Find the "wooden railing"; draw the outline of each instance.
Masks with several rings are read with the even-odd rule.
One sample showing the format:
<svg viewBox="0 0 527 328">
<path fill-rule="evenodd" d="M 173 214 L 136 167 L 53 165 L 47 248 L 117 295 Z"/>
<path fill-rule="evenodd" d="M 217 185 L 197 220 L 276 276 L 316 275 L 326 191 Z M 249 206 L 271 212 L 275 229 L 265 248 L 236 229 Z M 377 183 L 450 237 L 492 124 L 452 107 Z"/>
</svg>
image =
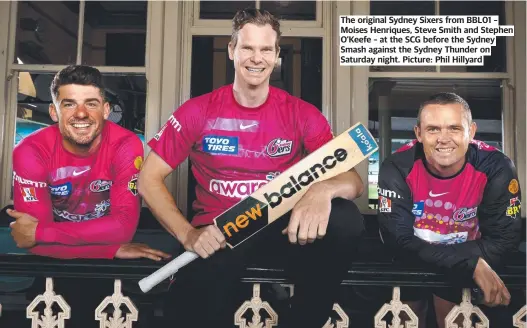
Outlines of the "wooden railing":
<svg viewBox="0 0 527 328">
<path fill-rule="evenodd" d="M 138 281 L 158 268 L 161 264 L 150 261 L 136 260 L 131 261 L 73 260 L 66 261 L 28 255 L 0 255 L 0 276 L 33 277 L 46 277 L 46 288 L 26 306 L 26 319 L 32 322 L 35 328 L 58 328 L 67 327 L 72 311 L 92 311 L 94 320 L 104 323 L 99 327 L 123 328 L 128 327 L 139 327 L 141 311 L 157 311 L 151 307 L 153 297 L 161 297 L 159 293 L 154 296 L 141 293 L 136 286 Z M 342 282 L 343 293 L 350 295 L 351 302 L 344 300 L 335 304 L 333 317 L 329 318 L 324 328 L 349 327 L 401 327 L 405 328 L 418 327 L 418 319 L 408 306 L 401 302 L 400 287 L 408 286 L 437 287 L 448 288 L 449 284 L 447 279 L 443 274 L 431 272 L 415 267 L 400 267 L 382 258 L 373 259 L 370 252 L 370 259 L 366 261 L 362 259 L 351 266 L 346 279 Z M 294 293 L 294 286 L 286 279 L 283 271 L 269 263 L 254 264 L 248 266 L 240 283 L 253 285 L 246 296 L 246 300 L 233 315 L 233 325 L 240 327 L 280 327 L 280 318 L 272 305 L 276 300 L 264 299 L 260 289 L 272 285 L 278 286 L 288 291 L 290 295 Z M 509 316 L 508 322 L 494 322 L 487 317 L 481 307 L 471 302 L 470 285 L 463 292 L 463 302 L 454 308 L 447 318 L 447 327 L 465 328 L 504 327 L 525 327 L 525 287 L 526 283 L 525 254 L 520 252 L 511 257 L 511 263 L 499 272 L 507 287 L 521 297 L 522 307 Z M 108 296 L 100 300 L 100 305 L 95 308 L 72 309 L 68 304 L 68 300 L 54 293 L 53 278 L 76 278 L 83 284 L 95 283 L 101 279 L 114 281 L 114 290 L 108 290 Z M 368 294 L 370 299 L 376 299 L 371 304 L 378 304 L 376 312 L 354 315 L 353 302 L 361 302 L 360 294 Z M 472 326 L 472 320 L 466 320 L 462 326 L 454 326 L 454 320 L 460 315 L 468 318 L 479 317 L 479 325 Z M 389 286 L 391 291 L 391 299 L 378 291 Z M 249 309 L 255 314 L 248 323 L 244 316 Z M 158 322 L 154 327 L 178 327 L 176 323 L 163 325 Z M 60 313 L 53 313 L 51 305 L 55 302 L 60 308 Z M 404 311 L 409 319 L 403 324 L 399 321 Z M 384 322 L 387 313 L 394 314 L 391 322 Z M 117 310 L 110 313 L 105 311 L 110 304 Z M 121 310 L 123 304 L 128 308 L 125 318 Z M 44 311 L 36 311 L 40 303 L 44 303 Z M 370 319 L 368 324 L 368 319 L 358 319 L 362 316 Z M 158 289 L 163 290 L 166 284 Z M 516 296 L 515 305 L 519 302 Z"/>
<path fill-rule="evenodd" d="M 158 269 L 163 264 L 147 260 L 60 260 L 30 255 L 0 255 L 0 294 L 19 295 L 28 295 L 25 289 L 14 292 L 2 292 L 2 277 L 23 277 L 45 279 L 45 287 L 17 308 L 11 304 L 0 304 L 0 328 L 19 328 L 15 325 L 3 325 L 10 312 L 24 310 L 24 327 L 43 328 L 81 327 L 68 326 L 72 314 L 81 311 L 92 312 L 90 316 L 99 327 L 121 328 L 130 327 L 165 327 L 178 328 L 177 322 L 165 322 L 161 306 L 168 282 L 164 282 L 151 293 L 143 294 L 136 285 L 138 281 Z M 394 263 L 379 241 L 376 228 L 366 225 L 370 235 L 361 243 L 359 259 L 351 264 L 347 275 L 342 284 L 342 297 L 334 306 L 333 314 L 322 328 L 366 327 L 381 328 L 392 327 L 403 328 L 418 327 L 418 319 L 408 306 L 401 301 L 401 290 L 404 286 L 447 288 L 452 287 L 446 275 L 423 268 L 404 266 Z M 294 294 L 294 286 L 287 278 L 279 263 L 260 263 L 248 263 L 240 284 L 245 292 L 245 300 L 233 315 L 233 325 L 239 327 L 281 328 L 278 308 L 287 303 L 287 297 Z M 497 272 L 513 295 L 511 306 L 495 310 L 501 314 L 490 319 L 485 307 L 471 301 L 471 289 L 476 285 L 464 286 L 462 302 L 452 310 L 447 319 L 447 328 L 527 327 L 525 322 L 526 310 L 525 302 L 526 272 L 525 242 L 516 253 L 507 255 L 506 265 Z M 54 280 L 62 278 L 78 279 L 82 285 L 97 285 L 103 281 L 109 283 L 107 297 L 101 297 L 99 305 L 92 308 L 71 308 L 68 300 L 54 292 Z M 154 247 L 176 255 L 182 250 L 171 236 L 161 230 L 139 230 L 134 241 L 147 243 Z M 453 321 L 461 315 L 465 319 L 458 325 Z M 250 309 L 254 315 L 248 321 L 245 313 Z M 479 317 L 478 324 L 472 324 L 475 316 Z M 402 322 L 402 313 L 406 313 L 406 321 Z M 278 290 L 285 294 L 268 292 Z"/>
</svg>

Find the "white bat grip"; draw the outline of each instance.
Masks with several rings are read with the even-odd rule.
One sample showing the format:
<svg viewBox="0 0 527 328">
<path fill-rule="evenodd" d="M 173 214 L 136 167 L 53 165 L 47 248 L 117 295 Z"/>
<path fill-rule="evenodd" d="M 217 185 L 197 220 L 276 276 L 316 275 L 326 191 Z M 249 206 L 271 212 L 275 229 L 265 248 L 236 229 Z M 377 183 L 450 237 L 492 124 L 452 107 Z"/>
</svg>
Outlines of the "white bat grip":
<svg viewBox="0 0 527 328">
<path fill-rule="evenodd" d="M 181 268 L 185 266 L 197 258 L 199 256 L 193 252 L 187 251 L 180 255 L 150 275 L 146 277 L 139 281 L 139 286 L 141 290 L 145 293 L 149 291 L 161 282 L 177 272 Z"/>
</svg>

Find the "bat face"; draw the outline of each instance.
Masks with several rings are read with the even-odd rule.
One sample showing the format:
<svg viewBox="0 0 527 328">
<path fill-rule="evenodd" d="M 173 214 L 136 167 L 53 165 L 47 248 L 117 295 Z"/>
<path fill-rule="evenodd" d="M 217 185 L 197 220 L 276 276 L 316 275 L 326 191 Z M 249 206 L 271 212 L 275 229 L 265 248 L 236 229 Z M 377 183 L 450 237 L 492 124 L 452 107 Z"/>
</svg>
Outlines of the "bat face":
<svg viewBox="0 0 527 328">
<path fill-rule="evenodd" d="M 292 209 L 313 183 L 328 179 L 349 170 L 376 151 L 378 146 L 367 129 L 360 122 L 332 140 L 276 177 L 267 184 L 220 215 L 214 221 L 219 230 L 223 233 L 229 247 L 235 247 Z"/>
</svg>

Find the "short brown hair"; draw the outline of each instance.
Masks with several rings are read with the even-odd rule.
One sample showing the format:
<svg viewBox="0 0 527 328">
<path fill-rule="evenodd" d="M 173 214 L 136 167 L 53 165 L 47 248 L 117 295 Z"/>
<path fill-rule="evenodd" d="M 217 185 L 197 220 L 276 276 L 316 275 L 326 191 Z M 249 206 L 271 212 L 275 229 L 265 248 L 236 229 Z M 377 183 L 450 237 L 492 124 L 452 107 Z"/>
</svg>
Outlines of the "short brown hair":
<svg viewBox="0 0 527 328">
<path fill-rule="evenodd" d="M 425 106 L 433 104 L 438 105 L 458 104 L 462 105 L 464 112 L 469 124 L 473 123 L 472 122 L 472 116 L 470 107 L 466 100 L 460 96 L 454 93 L 448 92 L 444 92 L 442 93 L 434 94 L 421 104 L 418 112 L 417 121 L 417 126 L 420 126 L 420 119 L 422 111 Z"/>
<path fill-rule="evenodd" d="M 280 26 L 279 20 L 275 18 L 272 14 L 265 10 L 255 9 L 251 8 L 247 8 L 237 12 L 234 17 L 232 21 L 232 26 L 233 28 L 231 37 L 231 41 L 235 47 L 237 43 L 237 38 L 239 30 L 243 28 L 248 23 L 254 24 L 258 26 L 264 26 L 268 24 L 273 28 L 277 35 L 275 46 L 275 50 L 279 50 L 279 43 L 281 35 Z"/>
</svg>

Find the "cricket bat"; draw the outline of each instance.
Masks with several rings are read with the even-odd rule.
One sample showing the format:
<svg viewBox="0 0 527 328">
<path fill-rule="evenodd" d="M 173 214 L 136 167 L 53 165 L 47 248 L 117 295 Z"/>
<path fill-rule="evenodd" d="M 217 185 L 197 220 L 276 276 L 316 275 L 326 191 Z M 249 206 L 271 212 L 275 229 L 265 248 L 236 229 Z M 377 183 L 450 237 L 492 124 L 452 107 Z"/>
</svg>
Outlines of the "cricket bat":
<svg viewBox="0 0 527 328">
<path fill-rule="evenodd" d="M 353 126 L 312 153 L 236 204 L 214 219 L 214 223 L 224 235 L 227 244 L 231 249 L 238 246 L 255 234 L 291 210 L 313 183 L 331 178 L 341 173 L 348 171 L 378 150 L 378 146 L 371 134 L 363 124 L 358 123 Z M 196 259 L 199 255 L 188 251 L 179 256 L 139 282 L 140 289 L 145 293 L 164 280 L 175 274 L 178 270 Z"/>
</svg>

